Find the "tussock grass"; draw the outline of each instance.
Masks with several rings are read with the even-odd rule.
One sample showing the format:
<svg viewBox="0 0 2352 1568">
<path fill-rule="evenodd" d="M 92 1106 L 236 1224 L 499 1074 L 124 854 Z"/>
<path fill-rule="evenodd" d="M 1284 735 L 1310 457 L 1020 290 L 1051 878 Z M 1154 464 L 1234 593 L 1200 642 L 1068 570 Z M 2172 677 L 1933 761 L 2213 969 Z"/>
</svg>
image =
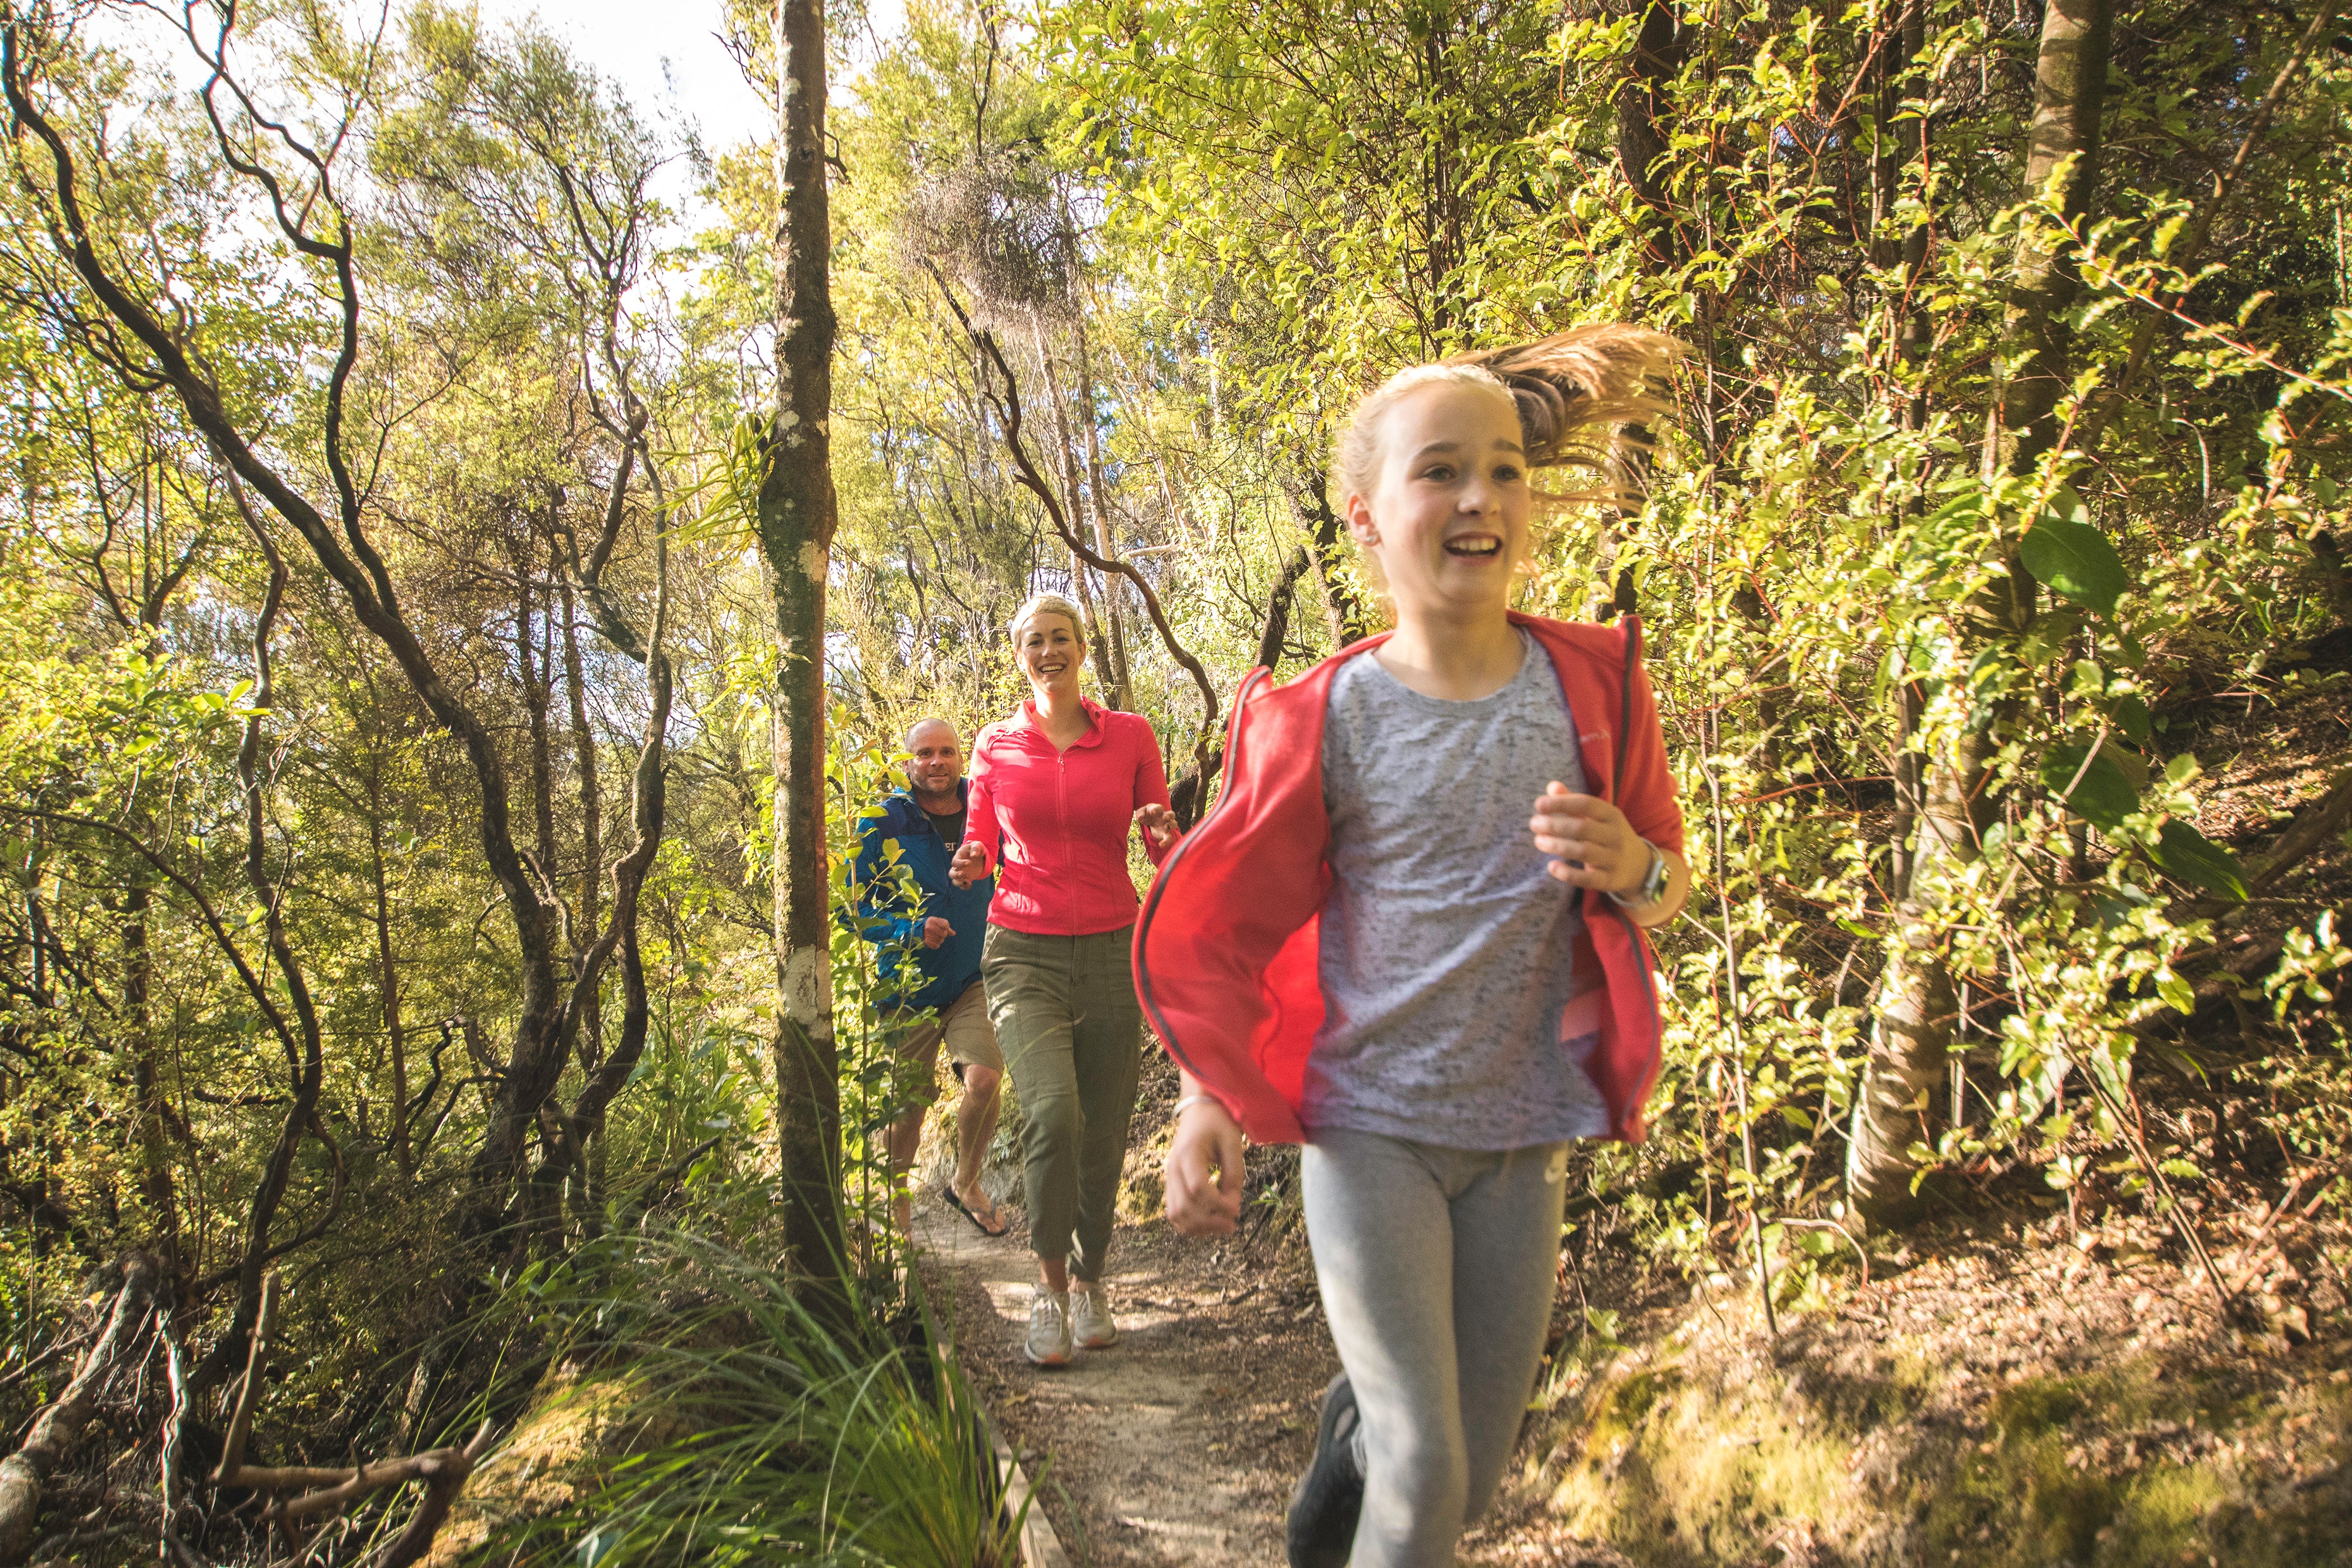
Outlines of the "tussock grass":
<svg viewBox="0 0 2352 1568">
<path fill-rule="evenodd" d="M 674 1564 L 1006 1568 L 1016 1562 L 1019 1519 L 1008 1514 L 980 1404 L 919 1297 L 897 1309 L 856 1293 L 844 1304 L 806 1298 L 797 1280 L 707 1238 L 673 1233 L 609 1239 L 555 1278 L 529 1284 L 530 1315 L 566 1338 L 528 1414 L 484 1466 L 437 1556 L 448 1563 L 615 1568 Z"/>
</svg>

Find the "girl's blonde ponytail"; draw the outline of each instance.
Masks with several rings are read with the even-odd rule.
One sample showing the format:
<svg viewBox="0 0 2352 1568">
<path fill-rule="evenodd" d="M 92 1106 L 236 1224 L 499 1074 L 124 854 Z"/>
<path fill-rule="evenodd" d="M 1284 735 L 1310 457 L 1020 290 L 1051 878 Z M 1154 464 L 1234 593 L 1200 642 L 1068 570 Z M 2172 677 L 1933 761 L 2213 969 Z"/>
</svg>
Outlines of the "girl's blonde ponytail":
<svg viewBox="0 0 2352 1568">
<path fill-rule="evenodd" d="M 1570 493 L 1540 492 L 1548 501 L 1621 501 L 1633 487 L 1630 457 L 1640 438 L 1628 433 L 1669 412 L 1666 376 L 1683 347 L 1664 334 L 1631 326 L 1606 324 L 1565 329 L 1532 342 L 1465 353 L 1399 371 L 1360 401 L 1334 448 L 1330 476 L 1334 500 L 1371 493 L 1380 468 L 1381 416 L 1403 396 L 1423 386 L 1452 382 L 1490 385 L 1511 397 L 1517 407 L 1530 470 L 1571 466 L 1595 474 L 1601 484 Z"/>
</svg>

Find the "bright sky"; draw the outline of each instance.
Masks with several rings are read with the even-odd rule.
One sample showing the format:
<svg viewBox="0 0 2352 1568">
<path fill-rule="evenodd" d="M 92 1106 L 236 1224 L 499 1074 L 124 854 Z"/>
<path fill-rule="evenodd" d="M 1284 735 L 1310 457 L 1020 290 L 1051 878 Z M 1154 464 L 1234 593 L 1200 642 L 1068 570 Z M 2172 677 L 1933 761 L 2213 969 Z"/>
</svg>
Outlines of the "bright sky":
<svg viewBox="0 0 2352 1568">
<path fill-rule="evenodd" d="M 720 0 L 669 0 L 651 6 L 636 0 L 478 0 L 484 23 L 517 20 L 536 13 L 548 30 L 567 40 L 585 61 L 617 82 L 646 114 L 673 129 L 688 119 L 698 124 L 706 147 L 714 153 L 767 133 L 774 110 L 748 83 L 719 40 L 723 9 Z"/>
<path fill-rule="evenodd" d="M 722 28 L 722 0 L 669 0 L 650 8 L 641 0 L 476 0 L 486 24 L 538 15 L 549 29 L 570 42 L 583 59 L 620 84 L 639 107 L 667 125 L 688 118 L 698 124 L 706 147 L 714 153 L 771 132 L 774 108 L 749 85 L 718 37 Z M 901 26 L 904 0 L 870 0 L 868 10 L 877 35 L 887 37 Z M 835 84 L 832 97 L 841 99 L 841 84 Z"/>
<path fill-rule="evenodd" d="M 706 152 L 714 156 L 746 141 L 772 135 L 774 106 L 749 84 L 720 41 L 724 0 L 663 0 L 650 7 L 641 0 L 475 0 L 483 23 L 492 26 L 537 15 L 548 29 L 567 41 L 584 62 L 618 83 L 641 112 L 677 136 L 689 120 L 698 128 Z M 690 232 L 702 215 L 691 172 L 681 159 L 656 184 L 656 193 L 680 214 Z M 904 0 L 867 0 L 873 36 L 888 37 L 903 26 Z M 830 95 L 836 105 L 845 99 L 844 84 L 835 82 Z"/>
</svg>

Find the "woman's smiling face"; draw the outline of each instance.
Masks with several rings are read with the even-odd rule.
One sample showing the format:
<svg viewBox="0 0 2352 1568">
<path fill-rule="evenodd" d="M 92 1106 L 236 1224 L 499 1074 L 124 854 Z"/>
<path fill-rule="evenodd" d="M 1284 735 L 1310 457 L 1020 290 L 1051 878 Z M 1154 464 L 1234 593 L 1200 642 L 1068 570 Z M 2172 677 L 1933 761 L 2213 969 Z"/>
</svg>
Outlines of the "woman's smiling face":
<svg viewBox="0 0 2352 1568">
<path fill-rule="evenodd" d="M 1512 575 L 1528 552 L 1532 503 L 1517 409 L 1507 392 L 1488 385 L 1452 382 L 1435 383 L 1407 394 L 1382 414 L 1381 459 L 1375 492 L 1348 497 L 1348 523 L 1360 542 L 1377 558 L 1401 617 L 1421 611 L 1453 612 L 1507 605 Z"/>
<path fill-rule="evenodd" d="M 1085 646 L 1066 615 L 1041 610 L 1023 622 L 1015 647 L 1016 664 L 1039 695 L 1060 690 L 1076 690 Z"/>
</svg>

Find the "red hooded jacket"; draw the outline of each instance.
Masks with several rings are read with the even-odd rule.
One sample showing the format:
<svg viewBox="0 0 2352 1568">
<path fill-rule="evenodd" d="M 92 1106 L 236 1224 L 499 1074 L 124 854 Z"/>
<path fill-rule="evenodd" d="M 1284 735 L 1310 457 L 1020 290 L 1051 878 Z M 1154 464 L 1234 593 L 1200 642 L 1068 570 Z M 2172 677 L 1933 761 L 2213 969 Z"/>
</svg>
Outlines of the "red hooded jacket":
<svg viewBox="0 0 2352 1568">
<path fill-rule="evenodd" d="M 1225 758 L 1226 782 L 1215 806 L 1166 858 L 1134 926 L 1133 964 L 1140 1005 L 1171 1055 L 1261 1143 L 1298 1142 L 1306 1066 L 1325 1010 L 1318 978 L 1318 915 L 1332 881 L 1320 758 L 1329 685 L 1339 664 L 1385 641 L 1379 635 L 1352 644 L 1284 686 L 1274 686 L 1262 668 L 1245 678 L 1234 704 Z M 1620 807 L 1642 838 L 1680 853 L 1685 832 L 1650 686 L 1639 659 L 1639 622 L 1627 616 L 1622 631 L 1512 613 L 1550 655 L 1579 736 L 1586 787 Z M 1643 1137 L 1643 1107 L 1659 1071 L 1661 1030 L 1645 936 L 1607 894 L 1588 889 L 1578 960 L 1596 962 L 1607 992 L 1599 1044 L 1586 1066 L 1609 1111 L 1612 1137 L 1635 1143 Z"/>
</svg>

